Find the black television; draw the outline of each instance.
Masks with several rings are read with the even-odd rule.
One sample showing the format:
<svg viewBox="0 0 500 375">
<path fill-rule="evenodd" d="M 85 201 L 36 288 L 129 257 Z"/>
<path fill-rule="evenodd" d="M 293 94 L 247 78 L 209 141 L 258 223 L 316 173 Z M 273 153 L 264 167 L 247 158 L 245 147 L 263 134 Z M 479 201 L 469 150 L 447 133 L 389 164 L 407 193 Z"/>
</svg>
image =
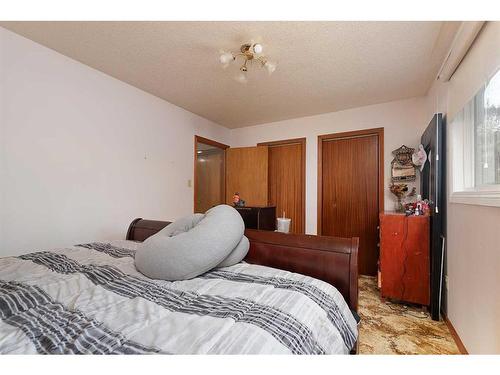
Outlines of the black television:
<svg viewBox="0 0 500 375">
<path fill-rule="evenodd" d="M 428 157 L 420 176 L 421 194 L 423 199 L 428 199 L 432 202 L 431 206 L 430 231 L 430 313 L 433 320 L 439 320 L 440 316 L 441 308 L 445 294 L 443 290 L 444 279 L 446 232 L 446 153 L 445 130 L 444 117 L 442 113 L 436 113 L 422 135 L 421 142 L 426 152 Z"/>
</svg>

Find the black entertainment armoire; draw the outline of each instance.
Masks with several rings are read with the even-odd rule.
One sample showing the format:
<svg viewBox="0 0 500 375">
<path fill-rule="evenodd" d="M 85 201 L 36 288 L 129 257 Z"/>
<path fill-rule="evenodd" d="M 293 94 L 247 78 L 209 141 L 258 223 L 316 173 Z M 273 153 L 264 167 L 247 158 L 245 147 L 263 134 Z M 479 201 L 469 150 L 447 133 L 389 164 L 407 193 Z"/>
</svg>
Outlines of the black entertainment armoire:
<svg viewBox="0 0 500 375">
<path fill-rule="evenodd" d="M 438 113 L 433 116 L 431 121 L 421 137 L 421 142 L 426 152 L 428 157 L 421 174 L 421 194 L 424 199 L 429 199 L 433 202 L 431 206 L 430 241 L 430 312 L 433 320 L 439 320 L 444 291 L 443 292 L 444 283 L 446 232 L 446 156 L 445 127 L 443 113 Z"/>
</svg>

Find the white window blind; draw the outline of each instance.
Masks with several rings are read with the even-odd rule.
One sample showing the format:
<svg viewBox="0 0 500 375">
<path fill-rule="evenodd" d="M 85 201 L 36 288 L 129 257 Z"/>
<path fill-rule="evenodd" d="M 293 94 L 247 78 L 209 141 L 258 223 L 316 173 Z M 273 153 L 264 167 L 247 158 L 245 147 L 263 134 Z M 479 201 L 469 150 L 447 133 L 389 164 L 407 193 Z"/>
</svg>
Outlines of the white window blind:
<svg viewBox="0 0 500 375">
<path fill-rule="evenodd" d="M 455 117 L 450 126 L 451 176 L 451 202 L 473 204 L 500 206 L 500 71 L 499 70 L 465 106 Z"/>
</svg>

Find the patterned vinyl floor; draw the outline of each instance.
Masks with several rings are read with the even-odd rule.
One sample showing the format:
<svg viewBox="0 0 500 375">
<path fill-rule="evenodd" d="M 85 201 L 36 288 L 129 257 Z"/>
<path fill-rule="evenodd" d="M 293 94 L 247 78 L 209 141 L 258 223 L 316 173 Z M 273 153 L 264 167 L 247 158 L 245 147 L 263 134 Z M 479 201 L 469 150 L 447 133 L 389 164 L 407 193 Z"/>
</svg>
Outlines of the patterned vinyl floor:
<svg viewBox="0 0 500 375">
<path fill-rule="evenodd" d="M 360 330 L 360 354 L 460 354 L 458 349 L 444 321 L 437 322 L 432 320 L 427 312 L 424 312 L 420 309 L 381 301 L 379 292 L 376 286 L 376 278 L 363 276 L 359 280 L 360 293 L 359 298 L 359 314 L 362 320 Z"/>
</svg>

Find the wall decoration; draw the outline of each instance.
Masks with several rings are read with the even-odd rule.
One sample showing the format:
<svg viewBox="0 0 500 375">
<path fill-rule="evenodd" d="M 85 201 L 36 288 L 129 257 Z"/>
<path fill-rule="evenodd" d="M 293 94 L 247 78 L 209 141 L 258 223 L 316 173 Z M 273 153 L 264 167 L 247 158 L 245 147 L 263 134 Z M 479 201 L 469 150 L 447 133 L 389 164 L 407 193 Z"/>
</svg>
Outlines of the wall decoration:
<svg viewBox="0 0 500 375">
<path fill-rule="evenodd" d="M 416 177 L 416 172 L 415 167 L 412 161 L 412 154 L 414 153 L 415 149 L 402 145 L 401 147 L 393 151 L 394 158 L 391 163 L 391 178 L 393 182 L 400 182 L 415 181 Z"/>
<path fill-rule="evenodd" d="M 427 160 L 427 155 L 424 148 L 422 144 L 421 143 L 418 147 L 418 151 L 414 152 L 412 156 L 412 161 L 415 166 L 420 167 L 420 171 L 422 171 L 424 167 Z"/>
</svg>

